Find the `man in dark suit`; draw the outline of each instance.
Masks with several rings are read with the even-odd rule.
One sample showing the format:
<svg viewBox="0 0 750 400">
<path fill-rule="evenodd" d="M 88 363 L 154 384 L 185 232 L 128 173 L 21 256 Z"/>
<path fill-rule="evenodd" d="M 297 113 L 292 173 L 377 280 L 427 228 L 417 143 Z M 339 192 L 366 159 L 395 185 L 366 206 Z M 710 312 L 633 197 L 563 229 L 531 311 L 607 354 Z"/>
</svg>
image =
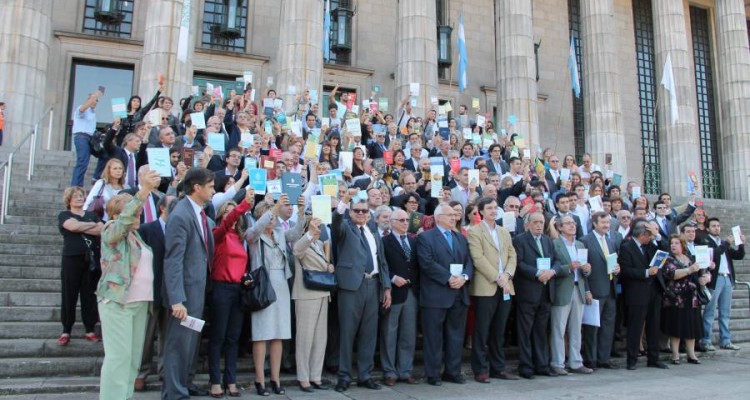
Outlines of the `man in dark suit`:
<svg viewBox="0 0 750 400">
<path fill-rule="evenodd" d="M 103 146 L 107 154 L 110 159 L 115 158 L 119 160 L 123 163 L 125 182 L 128 186 L 133 187 L 138 183 L 137 171 L 141 165 L 139 161 L 146 160 L 139 155 L 146 152 L 147 143 L 142 143 L 141 139 L 134 133 L 127 134 L 123 140 L 123 146 L 116 146 L 114 140 L 114 136 L 117 131 L 110 129 L 107 134 L 104 141 Z"/>
<path fill-rule="evenodd" d="M 533 379 L 535 373 L 539 375 L 559 376 L 549 365 L 548 336 L 547 329 L 550 317 L 551 305 L 555 295 L 555 285 L 550 280 L 560 273 L 560 265 L 552 240 L 543 234 L 545 219 L 543 213 L 535 212 L 525 216 L 526 232 L 513 238 L 513 243 L 517 256 L 517 272 L 514 279 L 517 295 L 517 321 L 519 356 L 519 376 L 528 379 Z"/>
<path fill-rule="evenodd" d="M 559 157 L 555 153 L 549 157 L 549 169 L 546 170 L 545 175 L 545 179 L 550 193 L 555 193 L 560 190 L 560 186 L 561 182 L 560 177 L 560 173 L 561 165 Z"/>
<path fill-rule="evenodd" d="M 735 239 L 733 235 L 727 236 L 725 240 L 721 240 L 721 225 L 718 218 L 709 218 L 706 222 L 709 231 L 709 235 L 706 240 L 713 251 L 713 268 L 709 268 L 711 279 L 708 285 L 712 295 L 710 302 L 705 307 L 703 317 L 704 336 L 700 345 L 707 350 L 711 350 L 713 346 L 711 342 L 713 321 L 717 304 L 719 309 L 720 345 L 721 349 L 738 350 L 740 348 L 731 342 L 731 334 L 729 327 L 732 295 L 732 291 L 736 278 L 733 260 L 742 260 L 745 255 L 744 244 L 745 240 L 744 235 L 740 235 L 742 244 L 735 246 Z"/>
<path fill-rule="evenodd" d="M 373 159 L 378 159 L 384 157 L 384 153 L 387 149 L 385 142 L 385 132 L 379 130 L 376 134 L 376 142 L 371 143 L 367 146 L 368 158 Z"/>
<path fill-rule="evenodd" d="M 417 239 L 417 249 L 420 271 L 420 306 L 422 317 L 422 327 L 424 338 L 424 352 L 425 374 L 429 385 L 442 386 L 440 372 L 445 357 L 445 369 L 442 379 L 461 384 L 465 383 L 465 379 L 461 373 L 461 362 L 466 319 L 469 302 L 468 288 L 466 284 L 473 275 L 473 264 L 466 239 L 460 234 L 453 232 L 457 222 L 462 216 L 457 213 L 446 203 L 441 203 L 435 210 L 436 227 L 420 234 Z"/>
<path fill-rule="evenodd" d="M 359 198 L 350 201 L 352 193 L 347 190 L 333 215 L 331 229 L 333 237 L 337 244 L 338 252 L 336 271 L 338 286 L 338 305 L 340 328 L 339 366 L 338 379 L 335 390 L 341 392 L 347 391 L 353 377 L 351 373 L 353 349 L 356 340 L 357 346 L 358 386 L 377 390 L 381 388 L 371 377 L 377 340 L 378 318 L 380 299 L 385 310 L 391 306 L 391 283 L 388 266 L 385 259 L 381 240 L 367 226 L 369 211 L 366 200 Z M 349 209 L 349 219 L 345 221 L 344 214 Z"/>
<path fill-rule="evenodd" d="M 631 236 L 632 240 L 624 242 L 618 254 L 618 262 L 621 268 L 621 277 L 625 302 L 628 308 L 627 325 L 627 370 L 635 370 L 641 339 L 641 334 L 645 321 L 645 332 L 647 340 L 647 366 L 664 369 L 668 368 L 659 358 L 660 316 L 662 297 L 663 277 L 660 283 L 661 272 L 658 267 L 649 267 L 650 261 L 656 253 L 658 249 L 654 241 L 658 231 L 656 223 L 642 219 L 637 219 L 634 223 Z"/>
<path fill-rule="evenodd" d="M 214 245 L 213 236 L 202 208 L 211 200 L 214 193 L 214 173 L 204 168 L 193 168 L 187 173 L 183 183 L 186 195 L 175 207 L 169 218 L 165 234 L 164 288 L 163 305 L 171 311 L 172 318 L 168 318 L 165 336 L 165 351 L 164 362 L 165 376 L 162 388 L 162 399 L 189 399 L 188 381 L 199 333 L 179 324 L 188 317 L 202 318 L 208 268 L 213 259 Z"/>
<path fill-rule="evenodd" d="M 404 168 L 411 171 L 419 171 L 419 163 L 421 156 L 422 148 L 420 144 L 418 144 L 411 147 L 409 151 L 410 153 L 410 158 L 406 159 L 404 163 Z"/>
<path fill-rule="evenodd" d="M 163 269 L 165 253 L 165 239 L 164 234 L 170 206 L 176 198 L 175 196 L 164 196 L 159 201 L 157 205 L 161 217 L 156 221 L 142 225 L 138 228 L 138 232 L 145 243 L 151 247 L 153 254 L 153 279 L 154 306 L 147 323 L 145 340 L 141 360 L 141 366 L 135 382 L 135 388 L 138 392 L 145 389 L 145 382 L 150 371 L 154 353 L 154 341 L 158 333 L 160 349 L 159 354 L 160 358 L 157 373 L 163 378 L 164 337 L 166 326 L 166 309 L 162 307 L 162 297 L 161 293 L 163 281 Z"/>
<path fill-rule="evenodd" d="M 693 194 L 689 200 L 686 210 L 682 213 L 674 217 L 672 215 L 672 211 L 666 203 L 660 200 L 659 200 L 654 203 L 654 209 L 656 216 L 654 220 L 658 226 L 659 232 L 661 237 L 658 243 L 660 250 L 669 251 L 669 237 L 671 234 L 678 233 L 677 227 L 689 218 L 695 210 L 695 197 Z"/>
<path fill-rule="evenodd" d="M 611 362 L 610 358 L 615 330 L 616 306 L 616 292 L 617 276 L 620 272 L 619 264 L 615 266 L 612 274 L 608 273 L 607 262 L 607 257 L 619 252 L 622 242 L 622 238 L 619 233 L 610 231 L 610 216 L 603 212 L 596 212 L 591 216 L 594 230 L 580 240 L 588 250 L 588 259 L 591 266 L 591 272 L 588 278 L 589 291 L 587 295 L 588 299 L 597 299 L 599 303 L 600 327 L 585 325 L 583 329 L 584 333 L 584 346 L 583 357 L 587 366 L 593 368 L 617 369 L 616 365 Z"/>
<path fill-rule="evenodd" d="M 381 361 L 387 386 L 393 386 L 397 380 L 409 383 L 417 383 L 416 379 L 412 375 L 412 371 L 417 332 L 418 292 L 418 265 L 416 251 L 416 239 L 407 235 L 409 216 L 404 210 L 398 209 L 390 214 L 391 233 L 382 238 L 385 258 L 387 262 L 392 282 L 392 304 L 389 312 L 381 317 L 380 332 L 380 349 Z"/>
<path fill-rule="evenodd" d="M 140 219 L 143 224 L 156 221 L 159 218 L 157 205 L 161 196 L 161 195 L 152 191 L 149 199 L 144 204 Z M 134 187 L 120 191 L 120 193 L 127 193 L 134 196 L 140 188 L 140 183 Z M 138 171 L 139 180 L 148 173 L 149 169 L 147 165 L 143 165 Z"/>
<path fill-rule="evenodd" d="M 572 200 L 568 193 L 564 193 L 558 195 L 555 200 L 555 206 L 557 210 L 556 216 L 559 218 L 563 216 L 571 216 L 575 220 L 576 224 L 576 239 L 579 240 L 583 237 L 583 231 L 580 218 L 579 216 L 570 211 L 571 204 L 575 205 L 575 200 Z"/>
<path fill-rule="evenodd" d="M 509 166 L 502 158 L 502 146 L 499 144 L 492 144 L 489 148 L 490 157 L 487 163 L 488 168 L 490 173 L 494 172 L 501 176 L 509 171 Z"/>
</svg>

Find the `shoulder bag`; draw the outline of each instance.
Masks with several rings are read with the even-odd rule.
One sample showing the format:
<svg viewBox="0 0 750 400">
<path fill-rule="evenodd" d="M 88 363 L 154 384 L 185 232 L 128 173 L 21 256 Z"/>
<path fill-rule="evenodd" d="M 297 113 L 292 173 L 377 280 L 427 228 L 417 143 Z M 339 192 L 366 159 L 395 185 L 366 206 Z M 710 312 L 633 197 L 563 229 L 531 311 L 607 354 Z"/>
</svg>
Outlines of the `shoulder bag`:
<svg viewBox="0 0 750 400">
<path fill-rule="evenodd" d="M 269 274 L 267 269 L 264 265 L 264 244 L 261 238 L 259 242 L 261 265 L 255 270 L 246 272 L 242 280 L 241 309 L 245 312 L 253 312 L 262 310 L 266 308 L 276 301 L 276 294 L 271 284 Z M 250 284 L 245 284 L 248 280 Z"/>
<path fill-rule="evenodd" d="M 300 259 L 300 263 L 303 273 L 303 283 L 306 289 L 318 291 L 332 291 L 336 289 L 337 283 L 335 274 L 327 271 L 322 271 L 306 269 Z M 328 264 L 328 261 L 322 256 L 316 252 L 315 253 Z"/>
<path fill-rule="evenodd" d="M 93 200 L 89 206 L 86 211 L 91 212 L 95 214 L 102 220 L 104 213 L 105 204 L 103 196 L 103 192 L 106 185 L 105 181 L 100 179 L 101 186 L 97 194 L 93 199 Z"/>
</svg>

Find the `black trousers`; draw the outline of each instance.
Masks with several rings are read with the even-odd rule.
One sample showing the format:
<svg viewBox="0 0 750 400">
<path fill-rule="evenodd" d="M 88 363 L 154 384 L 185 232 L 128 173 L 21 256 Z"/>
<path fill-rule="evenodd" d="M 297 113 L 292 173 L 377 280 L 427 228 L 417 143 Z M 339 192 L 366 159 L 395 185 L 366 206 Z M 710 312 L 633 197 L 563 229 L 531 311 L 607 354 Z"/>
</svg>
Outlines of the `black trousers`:
<svg viewBox="0 0 750 400">
<path fill-rule="evenodd" d="M 62 256 L 62 262 L 61 277 L 62 285 L 61 320 L 63 327 L 63 333 L 70 334 L 76 319 L 76 306 L 80 295 L 81 309 L 81 314 L 86 333 L 93 332 L 98 319 L 99 319 L 95 292 L 98 281 L 102 271 L 89 271 L 89 265 L 85 260 L 85 256 L 82 254 L 74 256 Z"/>
<path fill-rule="evenodd" d="M 655 286 L 652 286 L 649 295 L 648 303 L 645 305 L 628 305 L 627 332 L 627 365 L 636 365 L 640 346 L 641 334 L 645 323 L 645 331 L 647 342 L 647 359 L 649 364 L 656 363 L 659 359 L 660 318 L 662 298 L 661 294 Z"/>
<path fill-rule="evenodd" d="M 512 300 L 503 301 L 503 289 L 498 289 L 494 296 L 478 297 L 473 297 L 475 309 L 475 321 L 472 341 L 471 366 L 475 374 L 486 374 L 488 370 L 494 373 L 503 372 L 505 368 L 505 359 L 504 348 L 506 324 L 512 307 Z"/>
<path fill-rule="evenodd" d="M 519 357 L 519 365 L 518 369 L 520 373 L 537 373 L 549 370 L 549 357 L 548 330 L 551 308 L 551 302 L 543 301 L 537 304 L 524 302 L 517 302 L 517 322 Z"/>
<path fill-rule="evenodd" d="M 444 373 L 452 378 L 461 375 L 461 360 L 468 307 L 462 303 L 461 296 L 457 295 L 454 303 L 449 309 L 442 308 L 420 307 L 424 346 L 424 361 L 425 377 L 430 378 L 440 378 L 440 368 L 444 365 Z"/>
</svg>

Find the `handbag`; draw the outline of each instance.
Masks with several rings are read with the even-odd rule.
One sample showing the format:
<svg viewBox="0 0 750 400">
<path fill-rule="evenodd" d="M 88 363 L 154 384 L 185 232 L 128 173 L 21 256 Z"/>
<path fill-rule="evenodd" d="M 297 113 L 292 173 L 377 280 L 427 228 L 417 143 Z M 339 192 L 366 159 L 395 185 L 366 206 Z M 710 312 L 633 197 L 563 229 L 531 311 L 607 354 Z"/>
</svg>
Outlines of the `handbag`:
<svg viewBox="0 0 750 400">
<path fill-rule="evenodd" d="M 99 259 L 96 255 L 95 247 L 95 243 L 85 235 L 81 234 L 82 237 L 87 249 L 84 259 L 88 264 L 88 268 L 91 273 L 101 268 Z"/>
<path fill-rule="evenodd" d="M 306 269 L 299 260 L 303 273 L 303 283 L 305 288 L 309 290 L 322 291 L 332 291 L 336 289 L 337 285 L 337 280 L 335 274 L 327 271 L 322 271 Z M 324 257 L 317 252 L 314 253 L 324 260 L 327 265 L 328 261 Z"/>
<path fill-rule="evenodd" d="M 105 205 L 104 199 L 102 195 L 106 184 L 103 180 L 99 180 L 101 181 L 101 186 L 97 194 L 93 199 L 86 211 L 91 212 L 95 214 L 101 219 L 103 218 Z"/>
<path fill-rule="evenodd" d="M 696 294 L 697 294 L 698 300 L 701 305 L 707 305 L 711 300 L 712 296 L 710 292 L 707 287 L 703 286 L 699 287 Z"/>
<path fill-rule="evenodd" d="M 106 136 L 106 132 L 96 131 L 89 137 L 89 147 L 91 155 L 97 158 L 100 158 L 106 155 L 106 149 L 104 148 L 104 144 Z"/>
<path fill-rule="evenodd" d="M 242 285 L 241 302 L 241 309 L 245 312 L 253 312 L 262 310 L 266 308 L 276 301 L 276 294 L 271 284 L 268 270 L 263 264 L 265 259 L 264 256 L 264 244 L 259 238 L 261 262 L 261 266 L 253 271 L 246 272 L 246 278 L 243 278 L 243 282 L 249 279 L 250 285 Z"/>
</svg>

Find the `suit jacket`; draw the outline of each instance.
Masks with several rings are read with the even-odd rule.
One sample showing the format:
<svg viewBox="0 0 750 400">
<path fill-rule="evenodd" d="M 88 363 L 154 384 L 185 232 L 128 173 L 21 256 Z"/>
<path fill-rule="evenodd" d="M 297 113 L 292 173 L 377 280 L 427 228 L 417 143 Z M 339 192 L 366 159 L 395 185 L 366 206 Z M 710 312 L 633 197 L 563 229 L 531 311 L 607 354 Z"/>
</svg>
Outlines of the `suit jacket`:
<svg viewBox="0 0 750 400">
<path fill-rule="evenodd" d="M 508 228 L 503 226 L 503 221 L 502 217 L 495 221 L 500 226 L 506 228 L 508 231 L 511 237 L 515 237 L 516 236 L 524 233 L 525 231 L 524 222 L 522 218 L 518 217 L 516 217 L 516 222 L 515 231 L 511 231 L 507 229 Z"/>
<path fill-rule="evenodd" d="M 367 146 L 368 157 L 372 159 L 376 159 L 383 158 L 384 156 L 384 151 L 377 142 L 373 142 Z M 385 143 L 382 145 L 386 146 L 386 150 L 387 150 L 387 146 Z"/>
<path fill-rule="evenodd" d="M 581 240 L 583 236 L 583 231 L 581 221 L 579 216 L 575 214 L 571 211 L 572 212 L 568 212 L 568 215 L 572 217 L 575 221 L 576 225 L 576 238 L 577 240 Z M 558 218 L 558 220 L 562 218 L 561 214 L 559 212 L 554 215 Z"/>
<path fill-rule="evenodd" d="M 715 264 L 715 268 L 709 271 L 711 275 L 711 280 L 708 285 L 709 289 L 714 289 L 720 266 L 721 256 L 726 254 L 726 257 L 731 281 L 733 285 L 736 279 L 734 266 L 733 265 L 733 260 L 742 260 L 745 255 L 745 251 L 744 244 L 740 245 L 733 249 L 726 240 L 722 240 L 718 246 L 711 236 L 706 237 L 707 245 L 714 249 L 713 254 L 713 260 Z"/>
<path fill-rule="evenodd" d="M 418 169 L 418 162 L 412 158 L 411 158 L 404 160 L 404 167 L 406 170 L 417 171 Z"/>
<path fill-rule="evenodd" d="M 161 197 L 158 193 L 151 192 L 151 198 L 153 201 L 154 209 L 157 219 L 159 216 L 159 211 L 157 207 L 158 202 Z M 139 191 L 139 187 L 130 188 L 126 189 L 120 191 L 120 193 L 127 193 L 133 196 Z M 140 217 L 140 221 L 142 224 L 145 223 L 145 202 L 143 205 L 144 209 Z"/>
<path fill-rule="evenodd" d="M 649 242 L 646 246 L 644 254 L 639 248 L 639 244 L 634 238 L 623 243 L 618 254 L 618 260 L 621 270 L 620 277 L 623 287 L 623 292 L 626 305 L 640 306 L 644 306 L 648 304 L 650 291 L 655 287 L 659 290 L 664 287 L 664 282 L 660 271 L 654 276 L 650 276 L 646 277 L 646 271 L 649 267 L 649 263 L 658 249 L 654 242 Z"/>
<path fill-rule="evenodd" d="M 588 250 L 588 260 L 592 267 L 591 272 L 588 278 L 588 285 L 593 297 L 599 299 L 611 297 L 615 296 L 614 285 L 620 278 L 615 276 L 611 282 L 607 270 L 607 264 L 605 256 L 601 248 L 601 245 L 593 231 L 581 238 L 581 242 L 585 245 Z M 612 254 L 619 253 L 623 240 L 621 235 L 617 232 L 610 232 L 608 238 L 606 239 L 609 253 Z"/>
<path fill-rule="evenodd" d="M 585 297 L 585 292 L 589 290 L 588 279 L 589 275 L 580 270 L 578 272 L 578 285 L 575 285 L 573 274 L 570 270 L 571 258 L 562 237 L 554 240 L 554 246 L 560 261 L 561 265 L 560 273 L 555 276 L 554 280 L 549 283 L 550 285 L 554 281 L 555 293 L 553 301 L 553 306 L 565 306 L 571 303 L 572 295 L 580 295 L 581 302 L 584 303 Z M 582 249 L 586 248 L 581 241 L 575 240 L 574 242 L 576 249 Z M 589 264 L 591 260 L 591 256 L 589 253 Z"/>
<path fill-rule="evenodd" d="M 153 283 L 154 293 L 154 297 L 153 304 L 158 305 L 162 305 L 162 288 L 164 272 L 165 246 L 165 239 L 160 220 L 157 220 L 150 223 L 143 224 L 138 228 L 138 232 L 144 241 L 151 249 L 153 253 L 153 271 L 154 279 Z"/>
<path fill-rule="evenodd" d="M 406 301 L 409 289 L 413 291 L 415 295 L 418 295 L 419 274 L 419 266 L 417 260 L 416 243 L 416 239 L 407 235 L 407 239 L 411 252 L 407 255 L 404 249 L 400 242 L 400 238 L 394 233 L 393 233 L 382 238 L 384 252 L 385 258 L 388 264 L 391 277 L 398 276 L 409 281 L 410 284 L 399 287 L 392 285 L 391 296 L 393 304 L 400 304 Z"/>
<path fill-rule="evenodd" d="M 451 199 L 454 201 L 458 201 L 465 208 L 467 203 L 469 203 L 475 200 L 479 197 L 479 193 L 476 191 L 473 193 L 469 192 L 468 200 L 464 190 L 462 190 L 458 185 L 451 190 Z"/>
<path fill-rule="evenodd" d="M 294 244 L 293 253 L 295 261 L 295 269 L 294 280 L 291 297 L 294 300 L 306 300 L 330 297 L 330 292 L 324 291 L 307 289 L 304 285 L 303 278 L 303 269 L 317 271 L 327 271 L 327 267 L 329 262 L 323 249 L 323 243 L 319 239 L 316 243 L 318 247 L 313 247 L 306 233 Z"/>
<path fill-rule="evenodd" d="M 541 258 L 533 236 L 530 232 L 526 232 L 513 238 L 513 244 L 517 254 L 517 272 L 514 283 L 518 291 L 517 297 L 518 301 L 535 304 L 554 301 L 555 289 L 554 280 L 550 280 L 546 285 L 539 282 L 536 275 L 539 270 L 537 268 L 537 258 Z M 552 240 L 546 235 L 541 235 L 541 241 L 544 257 L 550 258 L 550 268 L 555 271 L 558 276 L 561 272 L 560 261 L 556 251 Z"/>
<path fill-rule="evenodd" d="M 665 232 L 661 224 L 660 225 L 654 217 L 654 222 L 656 222 L 661 236 L 661 240 L 659 243 L 660 250 L 669 251 L 669 235 L 676 233 L 679 233 L 678 226 L 687 220 L 692 215 L 695 210 L 694 206 L 688 204 L 685 210 L 675 217 L 671 212 L 665 216 L 668 232 Z"/>
<path fill-rule="evenodd" d="M 209 226 L 206 234 L 209 242 L 205 242 L 199 220 L 195 213 L 189 198 L 181 198 L 169 216 L 165 234 L 165 248 L 163 305 L 168 308 L 175 304 L 181 303 L 187 308 L 189 315 L 203 309 L 208 267 L 213 260 L 214 250 L 213 234 Z"/>
<path fill-rule="evenodd" d="M 487 225 L 483 223 L 471 226 L 468 230 L 467 237 L 471 256 L 474 264 L 475 272 L 469 288 L 470 296 L 494 296 L 500 288 L 495 281 L 499 275 L 499 264 L 501 260 L 505 272 L 512 278 L 516 273 L 516 252 L 512 244 L 512 240 L 508 230 L 501 226 L 495 225 L 500 247 L 498 248 L 493 240 Z M 509 290 L 511 295 L 515 295 L 512 279 L 509 282 Z"/>
<path fill-rule="evenodd" d="M 335 210 L 332 217 L 331 231 L 338 250 L 337 257 L 337 264 L 335 270 L 338 287 L 344 290 L 354 291 L 358 290 L 364 280 L 365 270 L 364 260 L 368 259 L 367 251 L 364 246 L 362 235 L 358 227 L 351 220 L 344 218 L 344 215 Z M 375 262 L 379 270 L 378 276 L 381 288 L 381 298 L 386 288 L 390 290 L 391 284 L 388 264 L 385 258 L 382 243 L 377 234 L 373 234 L 377 246 Z"/>
<path fill-rule="evenodd" d="M 469 280 L 473 279 L 473 264 L 466 239 L 460 233 L 452 232 L 453 252 L 450 248 L 446 238 L 441 232 L 439 228 L 435 227 L 418 235 L 417 240 L 417 253 L 419 262 L 420 284 L 420 305 L 426 307 L 448 309 L 454 305 L 456 296 L 460 296 L 462 303 L 467 306 L 469 305 L 468 282 L 460 289 L 451 289 L 448 283 L 451 277 L 450 264 L 464 264 L 462 273 L 468 276 Z"/>
<path fill-rule="evenodd" d="M 506 161 L 501 158 L 499 161 L 500 161 L 500 170 L 498 171 L 491 159 L 488 159 L 486 164 L 489 170 L 489 172 L 495 172 L 499 175 L 501 176 L 508 172 L 509 170 L 509 166 Z"/>
<path fill-rule="evenodd" d="M 558 172 L 558 177 L 555 179 L 552 174 L 550 170 L 548 169 L 545 173 L 545 178 L 550 193 L 554 193 L 560 190 L 560 186 L 559 169 Z"/>
</svg>

